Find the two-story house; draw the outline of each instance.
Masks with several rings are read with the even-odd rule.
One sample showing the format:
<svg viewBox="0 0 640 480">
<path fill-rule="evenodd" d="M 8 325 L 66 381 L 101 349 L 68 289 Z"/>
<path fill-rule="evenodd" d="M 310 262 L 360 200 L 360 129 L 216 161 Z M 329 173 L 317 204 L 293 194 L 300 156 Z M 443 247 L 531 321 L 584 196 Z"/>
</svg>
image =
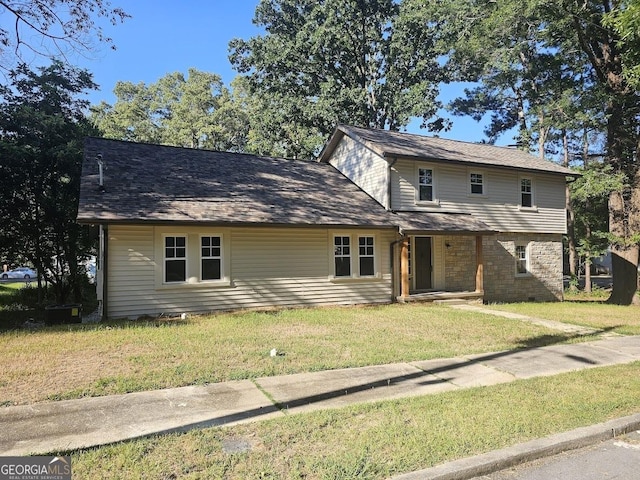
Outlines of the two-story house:
<svg viewBox="0 0 640 480">
<path fill-rule="evenodd" d="M 514 149 L 466 143 L 403 133 L 338 126 L 317 161 L 301 161 L 90 138 L 86 139 L 78 221 L 99 226 L 100 246 L 96 286 L 105 317 L 125 317 L 281 306 L 384 303 L 417 299 L 478 298 L 488 301 L 553 300 L 562 299 L 562 235 L 565 231 L 565 181 L 572 171 Z"/>
</svg>

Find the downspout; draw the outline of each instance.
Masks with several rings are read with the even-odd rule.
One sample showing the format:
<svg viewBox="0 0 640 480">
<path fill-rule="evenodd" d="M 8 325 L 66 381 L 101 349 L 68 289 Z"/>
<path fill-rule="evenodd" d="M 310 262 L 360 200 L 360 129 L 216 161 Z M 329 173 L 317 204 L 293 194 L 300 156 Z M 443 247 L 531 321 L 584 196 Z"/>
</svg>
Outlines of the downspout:
<svg viewBox="0 0 640 480">
<path fill-rule="evenodd" d="M 402 283 L 402 273 L 400 268 L 398 272 L 400 274 L 396 277 L 395 266 L 395 249 L 396 245 L 403 242 L 405 237 L 400 228 L 398 228 L 399 239 L 390 244 L 390 265 L 392 277 L 392 297 L 391 299 L 392 303 L 397 302 L 396 287 L 398 286 L 398 282 Z M 387 200 L 386 211 L 392 211 L 391 207 L 392 203 L 392 195 L 391 191 L 392 187 L 392 169 L 398 159 L 397 157 L 393 157 L 392 161 L 388 163 L 387 176 Z M 398 289 L 398 293 L 401 294 L 400 289 Z"/>
<path fill-rule="evenodd" d="M 105 320 L 108 318 L 108 243 L 108 229 L 106 225 L 101 225 L 102 235 L 101 241 L 102 253 L 102 315 L 102 319 Z"/>
</svg>

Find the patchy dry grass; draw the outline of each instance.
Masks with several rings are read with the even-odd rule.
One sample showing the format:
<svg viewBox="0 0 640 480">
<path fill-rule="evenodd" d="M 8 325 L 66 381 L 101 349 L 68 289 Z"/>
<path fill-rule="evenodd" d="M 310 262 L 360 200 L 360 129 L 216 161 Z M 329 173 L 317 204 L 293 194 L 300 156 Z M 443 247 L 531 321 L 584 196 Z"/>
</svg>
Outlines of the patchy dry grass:
<svg viewBox="0 0 640 480">
<path fill-rule="evenodd" d="M 640 411 L 640 363 L 598 368 L 551 377 L 546 377 L 493 386 L 304 414 L 228 428 L 214 428 L 133 441 L 71 453 L 74 479 L 148 478 L 169 479 L 206 478 L 244 479 L 380 479 L 511 445 Z M 235 452 L 227 446 L 237 444 L 247 447 L 245 452 Z"/>
<path fill-rule="evenodd" d="M 13 331 L 0 334 L 0 355 L 4 362 L 0 375 L 0 405 L 26 404 L 42 401 L 103 395 L 283 374 L 447 357 L 556 343 L 567 340 L 567 336 L 537 326 L 478 313 L 463 312 L 437 305 L 396 305 L 370 307 L 326 308 L 228 314 L 138 322 L 127 321 L 93 325 L 66 325 L 35 331 Z M 272 347 L 284 352 L 284 356 L 270 357 Z"/>
</svg>

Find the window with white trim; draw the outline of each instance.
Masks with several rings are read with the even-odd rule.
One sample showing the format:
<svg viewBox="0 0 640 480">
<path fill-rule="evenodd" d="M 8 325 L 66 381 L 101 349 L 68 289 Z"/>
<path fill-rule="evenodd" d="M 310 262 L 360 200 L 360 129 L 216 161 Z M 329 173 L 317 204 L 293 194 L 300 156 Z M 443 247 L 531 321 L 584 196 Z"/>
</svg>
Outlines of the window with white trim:
<svg viewBox="0 0 640 480">
<path fill-rule="evenodd" d="M 358 255 L 359 259 L 359 275 L 363 277 L 366 276 L 375 276 L 374 236 L 358 236 L 359 251 Z"/>
<path fill-rule="evenodd" d="M 164 282 L 169 283 L 186 282 L 187 250 L 187 244 L 185 236 L 164 236 Z"/>
<path fill-rule="evenodd" d="M 434 201 L 434 187 L 433 170 L 426 168 L 418 168 L 418 199 L 421 201 Z"/>
<path fill-rule="evenodd" d="M 516 276 L 524 276 L 530 274 L 529 259 L 529 249 L 527 245 L 521 244 L 515 246 Z"/>
<path fill-rule="evenodd" d="M 335 277 L 351 277 L 351 253 L 350 236 L 334 236 L 334 269 Z"/>
<path fill-rule="evenodd" d="M 520 203 L 521 207 L 529 208 L 533 207 L 533 183 L 531 178 L 520 178 Z"/>
<path fill-rule="evenodd" d="M 222 240 L 221 236 L 201 236 L 201 281 L 221 280 L 223 272 L 222 269 Z"/>
<path fill-rule="evenodd" d="M 470 193 L 476 195 L 484 195 L 484 181 L 483 174 L 475 172 L 470 174 Z"/>
</svg>

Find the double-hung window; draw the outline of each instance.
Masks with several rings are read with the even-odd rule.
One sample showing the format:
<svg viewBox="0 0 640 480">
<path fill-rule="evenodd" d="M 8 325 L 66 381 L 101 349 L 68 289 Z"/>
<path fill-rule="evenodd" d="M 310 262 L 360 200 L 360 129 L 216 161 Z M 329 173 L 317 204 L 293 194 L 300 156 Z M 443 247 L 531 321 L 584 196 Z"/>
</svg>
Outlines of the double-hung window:
<svg viewBox="0 0 640 480">
<path fill-rule="evenodd" d="M 164 281 L 167 283 L 186 282 L 187 250 L 187 240 L 185 236 L 164 236 Z"/>
<path fill-rule="evenodd" d="M 333 236 L 333 277 L 337 279 L 352 278 L 352 279 L 376 277 L 376 241 L 374 235 L 347 235 L 341 234 Z"/>
<path fill-rule="evenodd" d="M 219 280 L 222 279 L 222 238 L 219 236 L 201 236 L 201 281 Z"/>
<path fill-rule="evenodd" d="M 366 276 L 374 276 L 375 274 L 374 240 L 374 236 L 361 236 L 358 238 L 359 248 L 359 275 L 363 277 Z"/>
<path fill-rule="evenodd" d="M 351 253 L 350 236 L 334 236 L 334 255 L 335 277 L 351 277 Z"/>
<path fill-rule="evenodd" d="M 419 189 L 418 194 L 418 199 L 421 201 L 434 201 L 434 187 L 433 170 L 426 168 L 418 168 L 418 185 Z"/>
<path fill-rule="evenodd" d="M 524 276 L 529 274 L 529 248 L 525 245 L 516 245 L 515 248 L 516 274 L 516 276 Z"/>
<path fill-rule="evenodd" d="M 470 193 L 476 195 L 484 195 L 484 181 L 482 173 L 470 173 Z"/>
<path fill-rule="evenodd" d="M 531 178 L 520 178 L 520 203 L 521 207 L 529 208 L 533 207 L 533 186 Z"/>
</svg>

